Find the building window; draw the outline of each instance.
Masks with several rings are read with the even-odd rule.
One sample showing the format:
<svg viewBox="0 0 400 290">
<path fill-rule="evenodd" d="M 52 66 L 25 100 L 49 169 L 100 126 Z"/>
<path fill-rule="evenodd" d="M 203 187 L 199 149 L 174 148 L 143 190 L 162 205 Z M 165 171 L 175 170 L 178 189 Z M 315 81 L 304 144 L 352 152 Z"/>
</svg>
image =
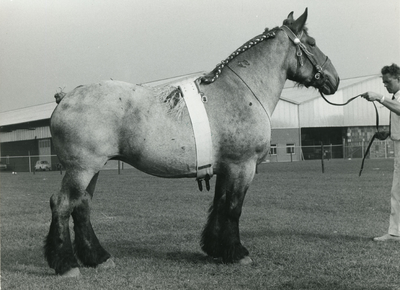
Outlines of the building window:
<svg viewBox="0 0 400 290">
<path fill-rule="evenodd" d="M 286 144 L 286 153 L 289 154 L 294 154 L 295 152 L 295 145 L 293 144 Z"/>
<path fill-rule="evenodd" d="M 277 155 L 277 145 L 275 144 L 271 144 L 270 149 L 270 155 Z"/>
</svg>

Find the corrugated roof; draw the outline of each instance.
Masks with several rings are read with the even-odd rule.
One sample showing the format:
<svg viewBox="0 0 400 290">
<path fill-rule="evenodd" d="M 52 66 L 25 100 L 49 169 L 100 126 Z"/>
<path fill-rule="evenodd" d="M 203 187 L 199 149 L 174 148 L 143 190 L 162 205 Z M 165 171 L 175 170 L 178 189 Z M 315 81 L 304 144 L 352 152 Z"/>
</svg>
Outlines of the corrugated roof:
<svg viewBox="0 0 400 290">
<path fill-rule="evenodd" d="M 0 126 L 4 126 L 29 122 L 34 121 L 49 119 L 57 104 L 53 102 L 5 112 L 0 112 Z M 314 99 L 320 97 L 319 92 L 315 89 L 295 86 L 295 82 L 287 81 L 281 95 L 281 100 L 296 104 L 300 104 Z M 190 74 L 154 81 L 141 84 L 143 85 L 156 86 L 179 82 L 188 79 L 196 78 L 204 74 L 204 72 L 198 72 Z M 373 76 L 368 76 L 345 79 L 340 82 L 339 90 L 352 86 L 371 79 L 381 77 L 378 75 L 371 75 Z"/>
<path fill-rule="evenodd" d="M 54 102 L 33 106 L 15 110 L 3 112 L 0 113 L 0 126 L 4 126 L 18 124 L 47 119 L 49 119 L 56 106 L 55 100 Z"/>
<path fill-rule="evenodd" d="M 141 85 L 148 85 L 152 87 L 154 87 L 164 85 L 179 83 L 185 80 L 193 79 L 193 80 L 205 74 L 207 72 L 202 71 L 201 72 L 197 72 L 189 74 L 178 76 L 170 78 L 163 79 L 149 82 L 140 84 Z"/>
<path fill-rule="evenodd" d="M 12 125 L 42 120 L 49 119 L 56 106 L 55 100 L 54 102 L 33 106 L 5 112 L 0 112 L 0 126 Z M 140 84 L 145 85 L 153 87 L 160 85 L 165 85 L 173 83 L 178 83 L 184 80 L 193 79 L 198 78 L 206 72 L 198 72 L 190 74 L 178 76 L 150 82 Z"/>
</svg>

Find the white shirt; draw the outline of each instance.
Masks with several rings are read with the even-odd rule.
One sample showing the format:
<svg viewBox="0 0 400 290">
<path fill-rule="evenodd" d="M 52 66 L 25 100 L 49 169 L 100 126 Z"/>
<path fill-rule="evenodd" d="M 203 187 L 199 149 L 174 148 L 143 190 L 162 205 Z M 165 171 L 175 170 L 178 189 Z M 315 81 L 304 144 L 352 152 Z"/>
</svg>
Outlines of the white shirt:
<svg viewBox="0 0 400 290">
<path fill-rule="evenodd" d="M 390 137 L 392 140 L 399 141 L 400 139 L 400 116 L 393 112 L 392 113 L 391 111 L 390 116 L 391 133 Z M 396 99 L 399 103 L 400 101 L 400 90 L 394 94 L 395 101 Z"/>
</svg>

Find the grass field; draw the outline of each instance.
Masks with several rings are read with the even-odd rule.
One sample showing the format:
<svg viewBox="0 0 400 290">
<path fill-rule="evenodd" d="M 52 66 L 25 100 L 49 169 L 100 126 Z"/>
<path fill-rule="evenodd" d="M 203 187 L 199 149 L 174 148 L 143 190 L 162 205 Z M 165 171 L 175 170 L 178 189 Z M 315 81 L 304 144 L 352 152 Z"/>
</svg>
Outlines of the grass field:
<svg viewBox="0 0 400 290">
<path fill-rule="evenodd" d="M 249 250 L 254 261 L 251 266 L 229 265 L 221 264 L 205 256 L 201 251 L 199 245 L 200 234 L 206 220 L 208 207 L 213 197 L 212 192 L 199 192 L 195 181 L 191 179 L 161 179 L 146 175 L 135 170 L 124 170 L 120 176 L 114 171 L 103 171 L 100 175 L 95 196 L 91 204 L 93 226 L 104 247 L 113 255 L 117 267 L 106 270 L 83 268 L 81 278 L 64 279 L 55 275 L 43 258 L 42 247 L 50 222 L 49 199 L 52 193 L 58 190 L 62 176 L 58 172 L 20 173 L 16 175 L 6 172 L 0 175 L 1 211 L 1 289 L 400 289 L 400 243 L 374 243 L 371 238 L 386 233 L 388 227 L 390 190 L 392 177 L 393 160 L 367 160 L 363 175 L 358 177 L 360 160 L 332 160 L 325 162 L 325 174 L 321 173 L 321 164 L 317 161 L 286 163 L 273 163 L 261 165 L 246 198 L 241 219 L 241 239 Z"/>
</svg>

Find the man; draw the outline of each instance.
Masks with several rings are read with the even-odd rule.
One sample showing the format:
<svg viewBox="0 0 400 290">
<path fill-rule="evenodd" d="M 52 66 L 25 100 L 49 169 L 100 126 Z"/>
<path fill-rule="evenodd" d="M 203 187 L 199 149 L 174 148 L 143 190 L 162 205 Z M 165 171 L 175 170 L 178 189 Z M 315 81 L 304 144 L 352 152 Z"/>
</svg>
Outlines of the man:
<svg viewBox="0 0 400 290">
<path fill-rule="evenodd" d="M 400 241 L 400 67 L 393 63 L 392 65 L 383 67 L 381 71 L 383 83 L 387 90 L 393 96 L 389 98 L 373 92 L 367 92 L 361 95 L 362 97 L 369 101 L 377 101 L 390 110 L 390 137 L 394 143 L 394 150 L 395 154 L 393 179 L 391 191 L 391 210 L 388 233 L 380 237 L 374 238 L 374 241 L 380 242 L 389 241 Z"/>
</svg>

